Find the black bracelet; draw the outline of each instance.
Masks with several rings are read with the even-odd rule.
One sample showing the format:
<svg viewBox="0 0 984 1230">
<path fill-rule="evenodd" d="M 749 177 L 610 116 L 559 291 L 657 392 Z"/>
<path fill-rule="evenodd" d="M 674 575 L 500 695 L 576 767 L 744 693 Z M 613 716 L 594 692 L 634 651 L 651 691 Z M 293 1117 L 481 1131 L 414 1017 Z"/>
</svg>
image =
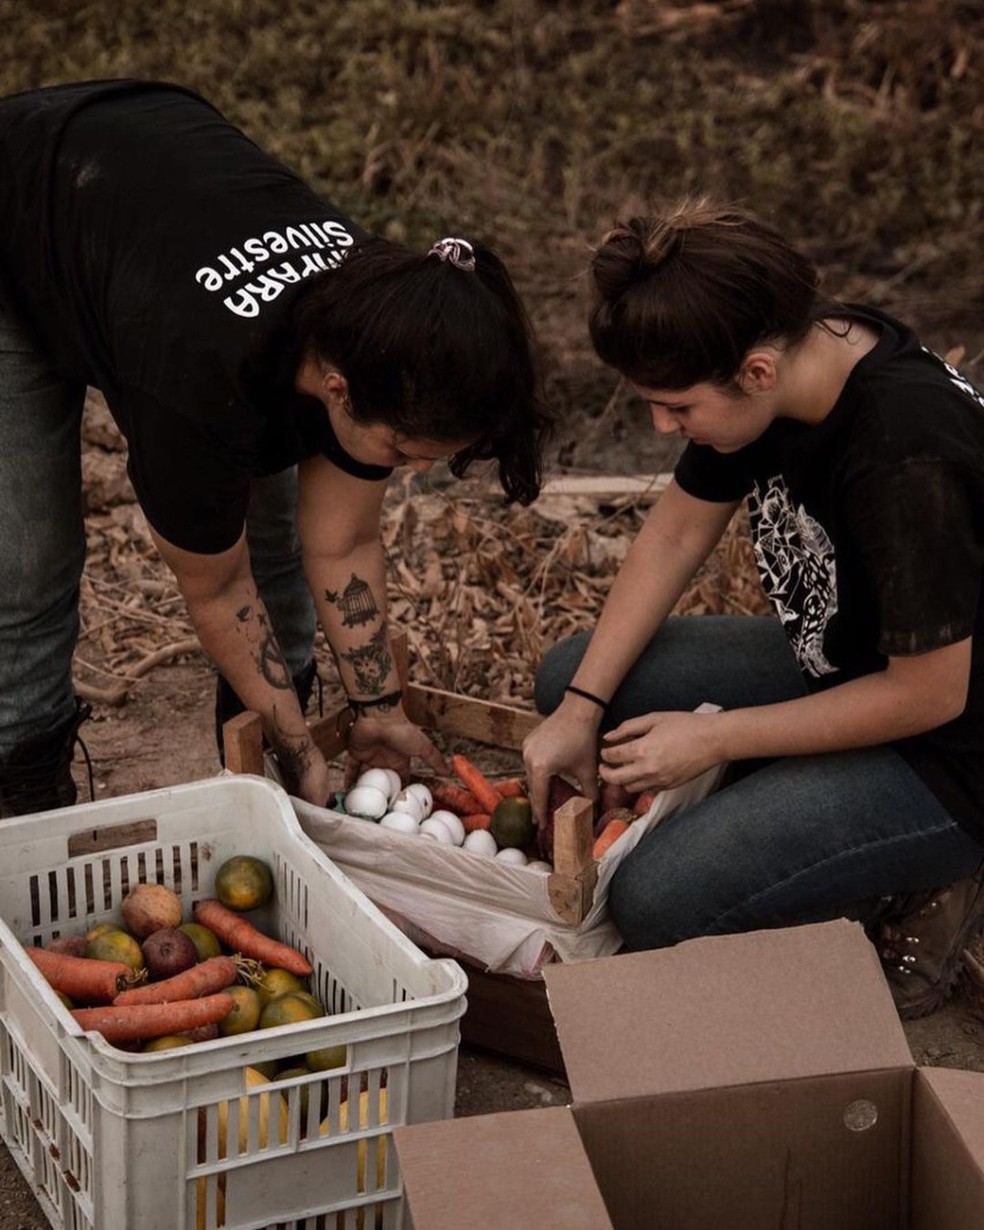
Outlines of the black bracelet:
<svg viewBox="0 0 984 1230">
<path fill-rule="evenodd" d="M 601 708 L 603 713 L 607 713 L 610 702 L 607 702 L 595 695 L 574 685 L 568 685 L 565 689 L 565 693 L 571 693 L 592 702 Z"/>
<path fill-rule="evenodd" d="M 362 716 L 365 711 L 373 708 L 393 706 L 401 702 L 403 698 L 402 688 L 393 692 L 374 698 L 362 700 L 356 700 L 352 698 L 347 698 L 347 704 L 356 717 Z"/>
</svg>

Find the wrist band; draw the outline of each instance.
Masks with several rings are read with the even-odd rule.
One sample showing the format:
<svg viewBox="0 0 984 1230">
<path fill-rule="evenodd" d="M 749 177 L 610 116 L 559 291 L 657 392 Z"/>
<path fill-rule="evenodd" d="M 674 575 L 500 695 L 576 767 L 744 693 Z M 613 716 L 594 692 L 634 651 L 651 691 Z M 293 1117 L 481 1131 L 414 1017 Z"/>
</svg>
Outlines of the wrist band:
<svg viewBox="0 0 984 1230">
<path fill-rule="evenodd" d="M 401 702 L 403 698 L 402 688 L 390 693 L 374 698 L 358 700 L 347 698 L 347 705 L 357 717 L 361 716 L 365 711 L 374 708 L 392 706 Z"/>
<path fill-rule="evenodd" d="M 571 693 L 592 702 L 601 708 L 604 713 L 607 713 L 609 703 L 595 695 L 574 685 L 568 685 L 565 689 L 565 693 Z"/>
</svg>

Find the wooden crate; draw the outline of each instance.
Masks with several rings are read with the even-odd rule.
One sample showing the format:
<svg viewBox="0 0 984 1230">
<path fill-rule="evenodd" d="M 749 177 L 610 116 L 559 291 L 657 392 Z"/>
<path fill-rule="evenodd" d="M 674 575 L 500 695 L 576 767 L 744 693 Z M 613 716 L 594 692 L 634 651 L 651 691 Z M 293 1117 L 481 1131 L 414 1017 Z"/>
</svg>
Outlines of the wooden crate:
<svg viewBox="0 0 984 1230">
<path fill-rule="evenodd" d="M 466 1012 L 460 1024 L 463 1041 L 564 1077 L 563 1062 L 542 979 L 526 979 L 488 972 L 458 955 L 469 979 Z M 404 706 L 409 718 L 426 730 L 514 752 L 520 751 L 524 740 L 540 720 L 536 713 L 503 704 L 487 702 L 423 685 L 404 682 Z M 559 923 L 578 925 L 591 908 L 598 870 L 592 857 L 594 804 L 577 796 L 557 810 L 554 823 L 554 869 L 548 879 L 548 896 Z M 257 714 L 247 712 L 227 721 L 223 731 L 225 762 L 231 772 L 265 775 L 262 726 Z M 340 708 L 308 724 L 315 743 L 328 760 L 334 760 L 344 753 L 347 710 Z M 406 647 L 400 637 L 391 644 L 402 678 L 406 681 Z"/>
<path fill-rule="evenodd" d="M 491 703 L 412 683 L 404 688 L 404 705 L 409 718 L 422 728 L 504 749 L 519 751 L 526 736 L 540 720 L 536 714 L 506 705 Z M 562 806 L 555 815 L 553 871 L 548 878 L 548 895 L 559 922 L 575 925 L 583 920 L 591 906 L 596 878 L 596 866 L 592 857 L 594 804 L 578 796 Z M 263 739 L 260 718 L 248 711 L 226 722 L 223 733 L 226 766 L 232 772 L 264 775 Z M 343 707 L 309 724 L 314 743 L 330 761 L 345 751 L 344 732 L 347 712 Z"/>
</svg>

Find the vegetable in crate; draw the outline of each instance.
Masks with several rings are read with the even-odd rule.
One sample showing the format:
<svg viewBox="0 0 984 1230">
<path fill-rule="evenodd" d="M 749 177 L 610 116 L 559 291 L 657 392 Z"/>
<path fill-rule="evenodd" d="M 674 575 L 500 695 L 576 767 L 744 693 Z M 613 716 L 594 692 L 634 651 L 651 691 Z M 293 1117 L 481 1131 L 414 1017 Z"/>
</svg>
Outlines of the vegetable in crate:
<svg viewBox="0 0 984 1230">
<path fill-rule="evenodd" d="M 269 965 L 281 967 L 303 977 L 310 975 L 314 968 L 301 952 L 266 935 L 240 915 L 224 906 L 216 899 L 206 899 L 196 903 L 194 907 L 194 919 L 210 929 L 227 948 Z"/>
<path fill-rule="evenodd" d="M 120 911 L 125 928 L 140 940 L 162 928 L 179 926 L 182 920 L 183 909 L 180 897 L 166 886 L 157 884 L 139 884 L 127 893 L 121 904 Z"/>
<path fill-rule="evenodd" d="M 52 988 L 66 995 L 75 1002 L 85 1003 L 110 1004 L 120 992 L 135 985 L 142 979 L 129 965 L 60 953 L 26 945 L 24 951 Z"/>
<path fill-rule="evenodd" d="M 154 1037 L 181 1032 L 225 1018 L 233 1009 L 233 1001 L 227 991 L 213 995 L 161 1004 L 117 1005 L 73 1010 L 71 1014 L 83 1030 L 99 1032 L 110 1043 L 143 1042 Z"/>
<path fill-rule="evenodd" d="M 115 1004 L 161 1003 L 194 998 L 207 994 L 213 994 L 231 987 L 241 975 L 249 978 L 256 977 L 261 967 L 255 962 L 239 956 L 226 956 L 220 955 L 196 964 L 173 977 L 121 992 L 114 1000 Z"/>
</svg>

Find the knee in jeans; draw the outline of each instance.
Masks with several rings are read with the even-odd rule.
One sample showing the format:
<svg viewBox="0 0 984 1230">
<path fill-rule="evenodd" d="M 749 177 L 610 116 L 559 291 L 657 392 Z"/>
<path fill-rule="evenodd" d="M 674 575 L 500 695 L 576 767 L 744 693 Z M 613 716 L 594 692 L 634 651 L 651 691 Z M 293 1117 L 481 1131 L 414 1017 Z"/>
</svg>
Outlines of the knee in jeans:
<svg viewBox="0 0 984 1230">
<path fill-rule="evenodd" d="M 695 909 L 689 894 L 675 892 L 662 876 L 653 875 L 645 861 L 641 863 L 629 855 L 616 871 L 610 885 L 608 902 L 610 915 L 627 949 L 637 951 L 668 947 L 694 935 Z"/>
</svg>

